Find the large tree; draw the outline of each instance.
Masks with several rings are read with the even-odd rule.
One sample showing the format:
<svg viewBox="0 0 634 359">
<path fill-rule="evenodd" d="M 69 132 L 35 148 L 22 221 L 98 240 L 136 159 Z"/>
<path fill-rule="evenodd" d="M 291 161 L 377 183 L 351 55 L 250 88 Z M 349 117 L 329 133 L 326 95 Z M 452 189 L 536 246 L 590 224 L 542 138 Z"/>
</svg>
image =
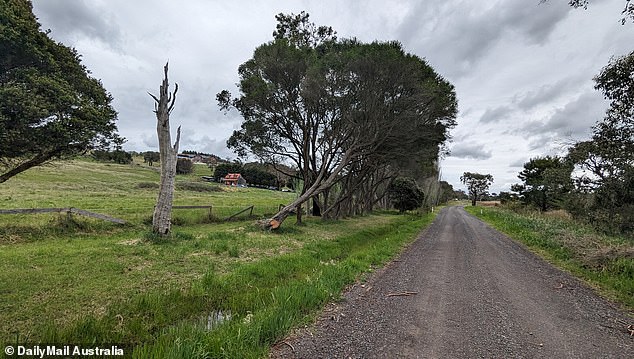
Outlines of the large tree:
<svg viewBox="0 0 634 359">
<path fill-rule="evenodd" d="M 552 208 L 556 208 L 560 207 L 566 193 L 570 192 L 573 188 L 573 184 L 571 178 L 571 173 L 573 169 L 572 164 L 557 156 L 534 157 L 524 164 L 524 168 L 518 176 L 522 180 L 523 184 L 512 185 L 512 190 L 519 193 L 523 202 L 537 207 L 544 211 Z"/>
<path fill-rule="evenodd" d="M 372 170 L 384 170 L 387 163 L 403 156 L 415 156 L 431 145 L 437 153 L 440 145 L 447 137 L 447 129 L 453 125 L 456 111 L 456 101 L 452 86 L 438 75 L 420 58 L 405 53 L 397 42 L 364 44 L 354 40 L 335 40 L 333 29 L 311 25 L 306 14 L 277 16 L 279 22 L 274 41 L 262 45 L 255 50 L 253 58 L 239 67 L 241 97 L 234 98 L 225 90 L 217 96 L 222 109 L 236 108 L 245 119 L 240 130 L 235 132 L 227 144 L 241 155 L 251 154 L 268 163 L 291 163 L 297 168 L 304 185 L 298 199 L 284 208 L 269 221 L 271 227 L 277 227 L 295 207 L 311 198 L 321 203 L 321 207 L 328 207 L 327 200 L 319 198 L 319 194 L 328 192 L 337 183 L 339 199 L 331 199 L 336 203 L 340 200 L 348 202 L 360 198 L 345 189 L 361 188 L 372 175 Z"/>
<path fill-rule="evenodd" d="M 593 128 L 592 139 L 577 143 L 570 148 L 568 158 L 583 171 L 576 179 L 580 191 L 590 193 L 592 201 L 587 204 L 590 220 L 610 229 L 619 228 L 626 230 L 632 230 L 634 219 L 634 197 L 631 190 L 634 175 L 634 53 L 612 59 L 608 65 L 595 77 L 595 88 L 603 92 L 605 98 L 611 102 L 603 120 L 598 122 Z"/>
<path fill-rule="evenodd" d="M 493 176 L 489 174 L 484 174 L 468 172 L 464 172 L 460 178 L 461 182 L 467 186 L 468 194 L 472 202 L 472 206 L 476 205 L 477 200 L 487 193 L 488 189 L 493 181 Z"/>
<path fill-rule="evenodd" d="M 54 159 L 77 155 L 95 147 L 107 145 L 110 140 L 116 138 L 116 113 L 111 104 L 112 98 L 105 90 L 100 81 L 89 76 L 89 71 L 80 63 L 80 55 L 74 50 L 50 39 L 47 32 L 43 32 L 32 11 L 31 1 L 15 0 L 0 0 L 0 183 L 28 169 Z"/>
</svg>

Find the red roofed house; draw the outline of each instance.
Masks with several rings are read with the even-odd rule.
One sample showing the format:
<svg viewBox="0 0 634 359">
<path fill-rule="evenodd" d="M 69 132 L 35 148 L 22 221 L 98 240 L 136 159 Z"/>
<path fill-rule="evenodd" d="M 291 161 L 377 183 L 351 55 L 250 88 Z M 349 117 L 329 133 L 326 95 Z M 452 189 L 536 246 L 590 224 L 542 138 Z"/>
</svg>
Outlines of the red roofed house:
<svg viewBox="0 0 634 359">
<path fill-rule="evenodd" d="M 238 173 L 230 173 L 220 180 L 224 183 L 224 184 L 232 186 L 246 186 L 247 183 L 245 179 Z"/>
</svg>

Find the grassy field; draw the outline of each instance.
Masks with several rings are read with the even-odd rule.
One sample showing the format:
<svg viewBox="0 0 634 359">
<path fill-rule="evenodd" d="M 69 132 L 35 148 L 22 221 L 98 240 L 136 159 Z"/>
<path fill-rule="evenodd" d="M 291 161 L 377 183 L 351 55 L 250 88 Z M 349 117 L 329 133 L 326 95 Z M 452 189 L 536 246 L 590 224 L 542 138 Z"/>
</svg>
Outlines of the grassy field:
<svg viewBox="0 0 634 359">
<path fill-rule="evenodd" d="M 610 298 L 624 305 L 627 310 L 634 312 L 634 243 L 631 239 L 600 234 L 590 227 L 576 222 L 564 213 L 555 211 L 543 213 L 533 212 L 517 213 L 504 208 L 494 207 L 477 207 L 465 206 L 466 210 L 513 238 L 521 241 L 534 251 L 549 261 L 581 278 Z"/>
<path fill-rule="evenodd" d="M 15 177 L 0 186 L 0 209 L 31 208 L 62 208 L 73 207 L 108 215 L 129 221 L 132 226 L 146 224 L 150 221 L 157 194 L 159 178 L 158 167 L 149 167 L 138 164 L 132 165 L 105 164 L 85 160 L 56 162 L 51 165 L 32 169 Z M 296 194 L 253 188 L 238 188 L 200 181 L 200 176 L 211 174 L 205 165 L 196 165 L 194 174 L 177 177 L 174 205 L 212 205 L 212 213 L 215 218 L 225 218 L 249 206 L 254 206 L 254 215 L 274 214 L 280 204 L 288 203 Z M 55 237 L 69 226 L 74 226 L 59 215 L 43 214 L 39 215 L 0 215 L 0 243 L 40 239 L 51 235 Z M 174 210 L 174 223 L 184 225 L 209 222 L 207 209 Z M 116 230 L 116 226 L 106 222 L 81 220 L 85 231 Z M 70 228 L 73 234 L 79 228 Z"/>
<path fill-rule="evenodd" d="M 93 343 L 120 343 L 134 346 L 134 357 L 263 357 L 269 347 L 293 327 L 307 321 L 327 302 L 336 299 L 344 287 L 393 256 L 432 220 L 433 215 L 405 216 L 388 213 L 326 223 L 309 217 L 303 226 L 295 226 L 290 219 L 279 232 L 270 233 L 255 228 L 253 219 L 231 222 L 209 222 L 204 210 L 179 212 L 173 238 L 169 241 L 153 241 L 147 222 L 157 190 L 139 183 L 156 183 L 159 175 L 154 170 L 137 166 L 108 165 L 86 161 L 71 161 L 29 171 L 2 185 L 0 200 L 1 208 L 58 207 L 77 207 L 126 219 L 131 223 L 123 226 L 80 217 L 68 218 L 57 214 L 37 215 L 0 215 L 0 342 Z M 212 204 L 214 209 L 227 208 L 229 212 L 254 204 L 256 214 L 261 215 L 294 198 L 295 194 L 255 189 L 230 189 L 196 180 L 206 168 L 199 167 L 200 173 L 178 178 L 179 182 L 212 187 L 211 191 L 178 190 L 175 199 L 177 204 Z"/>
</svg>

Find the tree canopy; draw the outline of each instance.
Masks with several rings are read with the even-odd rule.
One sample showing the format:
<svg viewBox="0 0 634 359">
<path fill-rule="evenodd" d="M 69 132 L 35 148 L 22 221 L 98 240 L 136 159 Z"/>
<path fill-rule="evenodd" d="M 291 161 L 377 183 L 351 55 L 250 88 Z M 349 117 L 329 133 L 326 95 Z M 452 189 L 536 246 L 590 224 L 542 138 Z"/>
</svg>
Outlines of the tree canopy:
<svg viewBox="0 0 634 359">
<path fill-rule="evenodd" d="M 50 39 L 47 33 L 42 31 L 32 11 L 32 5 L 29 1 L 9 0 L 0 0 L 0 89 L 0 184 L 21 172 L 44 163 L 52 159 L 75 155 L 96 147 L 107 145 L 111 139 L 116 138 L 116 113 L 111 104 L 112 98 L 103 87 L 100 81 L 89 76 L 89 72 L 81 63 L 79 54 L 74 50 Z"/>
<path fill-rule="evenodd" d="M 424 197 L 424 193 L 413 179 L 405 177 L 399 177 L 391 182 L 388 188 L 388 195 L 392 202 L 393 206 L 401 212 L 401 213 L 408 210 L 413 210 L 420 207 L 423 203 Z"/>
<path fill-rule="evenodd" d="M 572 164 L 557 156 L 534 157 L 524 164 L 524 168 L 518 176 L 524 184 L 512 186 L 512 190 L 519 193 L 523 202 L 535 206 L 543 211 L 553 208 L 557 208 L 561 206 L 565 194 L 569 192 L 573 189 L 573 184 L 571 178 L 571 173 L 573 169 Z"/>
<path fill-rule="evenodd" d="M 460 178 L 461 182 L 467 186 L 468 194 L 472 202 L 472 206 L 476 205 L 477 200 L 487 193 L 488 189 L 493 181 L 493 176 L 489 174 L 482 174 L 478 173 L 464 172 Z"/>
<path fill-rule="evenodd" d="M 626 232 L 634 230 L 634 165 L 634 51 L 627 55 L 615 58 L 595 77 L 595 88 L 603 92 L 604 97 L 611 102 L 603 120 L 598 122 L 593 128 L 593 134 L 590 140 L 578 142 L 569 149 L 568 160 L 575 164 L 581 172 L 576 178 L 578 191 L 576 199 L 569 209 L 574 213 L 610 230 L 619 229 Z"/>
<path fill-rule="evenodd" d="M 289 163 L 298 169 L 304 185 L 301 195 L 292 205 L 298 205 L 311 198 L 328 212 L 328 208 L 352 201 L 366 208 L 381 195 L 373 190 L 380 189 L 384 193 L 390 180 L 398 176 L 398 165 L 409 163 L 412 158 L 420 158 L 430 162 L 438 158 L 440 146 L 448 137 L 448 130 L 454 126 L 457 104 L 453 86 L 437 74 L 423 59 L 405 52 L 398 42 L 377 42 L 366 44 L 353 39 L 338 40 L 330 27 L 318 27 L 308 21 L 308 15 L 277 15 L 278 24 L 274 40 L 258 47 L 252 58 L 239 67 L 239 97 L 233 98 L 227 90 L 216 95 L 221 109 L 237 109 L 244 119 L 241 129 L 233 133 L 227 145 L 242 156 L 253 155 L 265 163 Z M 290 205 L 275 218 L 279 223 L 291 209 Z M 318 196 L 335 188 L 331 193 Z"/>
</svg>

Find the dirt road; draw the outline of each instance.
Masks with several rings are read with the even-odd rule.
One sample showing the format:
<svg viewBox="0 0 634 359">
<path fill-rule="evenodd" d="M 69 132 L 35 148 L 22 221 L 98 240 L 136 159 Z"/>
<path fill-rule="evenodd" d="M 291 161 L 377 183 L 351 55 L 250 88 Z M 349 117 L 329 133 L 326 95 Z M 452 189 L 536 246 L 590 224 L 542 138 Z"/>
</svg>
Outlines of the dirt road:
<svg viewBox="0 0 634 359">
<path fill-rule="evenodd" d="M 301 330 L 275 347 L 272 354 L 273 358 L 634 358 L 634 338 L 628 334 L 627 327 L 633 320 L 571 276 L 560 271 L 535 256 L 513 241 L 468 214 L 461 207 L 449 207 L 442 211 L 427 231 L 395 261 L 375 274 L 363 286 L 357 285 L 345 294 L 344 301 L 328 308 L 314 327 Z"/>
</svg>

